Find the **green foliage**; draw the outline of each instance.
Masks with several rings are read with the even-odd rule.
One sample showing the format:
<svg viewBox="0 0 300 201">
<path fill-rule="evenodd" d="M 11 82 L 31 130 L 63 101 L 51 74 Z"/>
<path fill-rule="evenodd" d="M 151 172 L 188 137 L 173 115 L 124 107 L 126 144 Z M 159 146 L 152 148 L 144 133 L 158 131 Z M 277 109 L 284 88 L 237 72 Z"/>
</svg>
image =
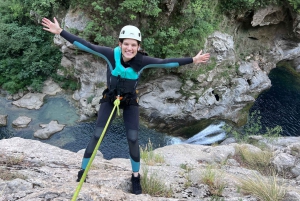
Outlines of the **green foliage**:
<svg viewBox="0 0 300 201">
<path fill-rule="evenodd" d="M 51 15 L 53 10 L 55 11 L 58 10 L 61 5 L 63 5 L 64 0 L 38 0 L 40 1 L 35 0 L 31 0 L 30 2 L 29 0 L 27 6 L 33 8 L 36 14 L 37 15 L 41 17 L 48 16 L 50 16 Z M 67 2 L 69 1 L 64 1 Z"/>
<path fill-rule="evenodd" d="M 183 73 L 182 77 L 187 80 L 191 79 L 192 80 L 197 81 L 197 79 L 199 76 L 199 75 L 207 73 L 209 71 L 213 70 L 216 66 L 216 58 L 212 57 L 211 56 L 210 61 L 208 64 L 202 64 L 196 67 L 196 69 L 192 68 L 188 69 Z"/>
<path fill-rule="evenodd" d="M 0 23 L 0 44 L 2 48 L 0 50 L 0 85 L 6 90 L 12 93 L 16 93 L 19 89 L 23 89 L 30 85 L 36 92 L 41 90 L 42 83 L 49 75 L 55 71 L 61 58 L 60 52 L 52 46 L 49 35 L 40 29 L 37 29 L 35 25 L 30 25 L 22 26 L 16 23 L 12 23 L 8 24 Z"/>
<path fill-rule="evenodd" d="M 269 139 L 269 140 L 273 140 L 281 135 L 282 131 L 282 127 L 278 125 L 272 128 L 267 127 L 263 128 L 261 124 L 261 120 L 260 111 L 253 111 L 249 116 L 248 121 L 245 125 L 240 128 L 234 128 L 234 127 L 227 124 L 223 126 L 223 130 L 224 129 L 226 133 L 233 135 L 233 136 L 237 141 L 244 142 L 248 142 L 249 140 L 249 136 L 254 135 L 261 135 Z M 265 132 L 262 130 L 266 130 Z"/>
<path fill-rule="evenodd" d="M 141 0 L 124 0 L 120 5 L 123 10 L 128 10 L 133 11 L 137 13 L 141 13 L 142 12 L 149 16 L 152 16 L 157 17 L 161 10 L 158 6 L 159 0 L 147 0 L 149 1 Z M 133 15 L 131 15 L 131 19 L 136 19 L 137 16 Z"/>
<path fill-rule="evenodd" d="M 43 17 L 49 17 L 54 14 L 55 15 L 58 11 L 59 9 L 66 8 L 69 6 L 69 0 L 63 1 L 65 0 L 25 0 L 27 1 L 21 0 L 0 0 L 0 11 L 1 21 L 6 23 L 15 21 L 16 22 L 23 24 L 29 24 L 33 21 L 28 20 L 31 18 L 35 20 L 39 20 Z"/>
<path fill-rule="evenodd" d="M 151 27 L 146 32 L 147 36 L 143 38 L 145 38 L 143 42 L 145 49 L 152 55 L 163 58 L 185 56 L 192 56 L 199 52 L 199 51 L 204 46 L 205 38 L 217 28 L 219 20 L 216 14 L 216 10 L 214 8 L 216 3 L 213 1 L 205 1 L 197 0 L 195 1 L 191 1 L 183 11 L 179 9 L 180 4 L 176 5 L 178 10 L 173 11 L 168 23 L 164 24 L 155 24 L 155 27 Z"/>
<path fill-rule="evenodd" d="M 10 1 L 6 0 L 0 0 L 0 22 L 10 22 L 14 21 L 19 20 L 22 18 L 23 14 L 23 7 L 21 3 L 21 2 L 14 0 Z"/>
<path fill-rule="evenodd" d="M 260 111 L 255 111 L 251 113 L 247 123 L 244 127 L 245 135 L 259 135 L 262 128 L 260 119 L 261 121 Z"/>
<path fill-rule="evenodd" d="M 30 0 L 26 1 L 18 0 L 8 1 L 4 0 L 0 0 L 0 11 L 1 15 L 0 24 L 0 85 L 6 90 L 11 93 L 15 93 L 19 90 L 29 87 L 34 91 L 40 91 L 42 88 L 43 81 L 47 79 L 51 74 L 55 72 L 61 59 L 61 54 L 56 47 L 52 46 L 53 35 L 50 34 L 44 31 L 41 26 L 37 26 L 34 21 L 40 18 L 40 17 L 49 15 L 59 7 L 59 3 L 64 1 L 52 0 L 42 0 L 44 1 Z M 30 20 L 32 16 L 35 20 Z"/>
<path fill-rule="evenodd" d="M 67 75 L 66 77 L 64 76 L 59 75 L 55 73 L 54 72 L 51 76 L 55 82 L 59 84 L 63 89 L 68 90 L 74 91 L 80 88 L 80 82 L 74 78 L 70 77 Z M 65 78 L 68 77 L 68 79 Z"/>
<path fill-rule="evenodd" d="M 263 0 L 265 1 L 259 0 L 221 0 L 219 6 L 220 4 L 220 7 L 223 12 L 234 13 L 244 13 L 245 11 L 254 10 L 252 9 L 263 7 L 267 5 L 278 5 L 279 3 L 283 3 L 278 0 Z M 296 1 L 298 0 L 294 0 Z"/>
<path fill-rule="evenodd" d="M 300 12 L 300 0 L 288 0 L 289 4 L 294 8 L 295 12 L 296 10 L 299 14 Z"/>
<path fill-rule="evenodd" d="M 232 0 L 221 0 L 219 5 L 221 9 L 222 12 L 224 12 L 232 14 L 241 14 L 246 12 L 247 11 L 252 11 L 255 9 L 267 6 L 268 5 L 275 5 L 290 4 L 293 9 L 299 13 L 300 11 L 300 1 L 298 0 L 287 0 L 283 1 L 277 0 Z"/>
<path fill-rule="evenodd" d="M 272 128 L 266 127 L 266 133 L 263 135 L 266 137 L 272 138 L 276 138 L 280 137 L 280 132 L 281 134 L 283 130 L 281 126 L 278 125 Z"/>
<path fill-rule="evenodd" d="M 253 4 L 257 1 L 253 0 L 221 0 L 221 5 L 220 3 L 221 8 L 225 11 L 243 11 L 247 9 L 253 8 L 255 4 Z"/>
<path fill-rule="evenodd" d="M 90 104 L 91 104 L 93 99 L 93 98 L 96 96 L 92 95 L 91 96 L 87 98 L 87 103 Z"/>
<path fill-rule="evenodd" d="M 135 0 L 115 1 L 108 3 L 103 0 L 85 0 L 87 1 L 72 0 L 71 5 L 82 8 L 88 14 L 91 19 L 84 31 L 79 35 L 92 42 L 101 45 L 113 47 L 117 44 L 117 38 L 120 30 L 124 25 L 129 24 L 136 25 L 141 29 L 142 35 L 142 46 L 151 56 L 163 58 L 185 56 L 193 56 L 203 47 L 206 37 L 216 29 L 220 20 L 216 9 L 217 1 L 194 0 L 186 3 L 179 2 L 175 3 L 171 11 L 167 7 L 165 1 L 153 0 L 148 1 L 142 0 Z"/>
</svg>

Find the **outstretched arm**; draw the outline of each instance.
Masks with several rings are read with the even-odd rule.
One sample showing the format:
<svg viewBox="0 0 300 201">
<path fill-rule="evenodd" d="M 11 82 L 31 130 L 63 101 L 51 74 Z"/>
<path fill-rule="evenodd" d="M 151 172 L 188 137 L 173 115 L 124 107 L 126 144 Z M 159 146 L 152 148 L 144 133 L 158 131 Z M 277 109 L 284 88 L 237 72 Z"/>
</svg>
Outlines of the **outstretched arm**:
<svg viewBox="0 0 300 201">
<path fill-rule="evenodd" d="M 74 45 L 78 48 L 82 50 L 93 54 L 105 59 L 105 60 L 112 71 L 112 62 L 114 62 L 114 53 L 112 48 L 103 46 L 100 46 L 92 44 L 85 40 L 62 29 L 59 24 L 55 17 L 53 22 L 47 18 L 43 18 L 42 21 L 43 29 L 49 32 L 54 34 L 58 34 L 69 42 Z"/>
<path fill-rule="evenodd" d="M 146 56 L 143 57 L 143 62 L 142 67 L 143 65 L 143 69 L 148 68 L 154 68 L 152 67 L 161 68 L 172 68 L 184 65 L 193 63 L 194 64 L 205 63 L 209 60 L 210 56 L 210 54 L 208 53 L 202 54 L 202 49 L 196 56 L 192 57 L 174 58 L 167 59 L 163 59 Z"/>
<path fill-rule="evenodd" d="M 59 34 L 61 33 L 63 29 L 60 26 L 58 22 L 54 16 L 54 23 L 50 20 L 46 18 L 43 18 L 42 20 L 42 24 L 44 27 L 43 29 L 54 34 Z"/>
<path fill-rule="evenodd" d="M 202 50 L 194 57 L 193 58 L 193 62 L 194 64 L 205 63 L 209 60 L 210 56 L 210 54 L 208 53 L 202 54 Z"/>
</svg>

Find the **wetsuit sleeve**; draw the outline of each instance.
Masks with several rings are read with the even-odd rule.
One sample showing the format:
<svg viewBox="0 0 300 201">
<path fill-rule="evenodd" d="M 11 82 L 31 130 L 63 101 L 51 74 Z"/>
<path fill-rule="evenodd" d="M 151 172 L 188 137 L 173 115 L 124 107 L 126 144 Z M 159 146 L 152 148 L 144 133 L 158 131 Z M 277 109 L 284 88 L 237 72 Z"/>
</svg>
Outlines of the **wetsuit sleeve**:
<svg viewBox="0 0 300 201">
<path fill-rule="evenodd" d="M 103 58 L 104 59 L 105 59 L 108 64 L 108 65 L 112 70 L 113 56 L 113 49 L 109 47 L 100 46 L 92 44 L 79 37 L 72 34 L 64 30 L 60 33 L 60 37 L 61 36 L 74 45 L 78 48 L 82 50 L 93 54 Z"/>
<path fill-rule="evenodd" d="M 143 62 L 143 69 L 148 68 L 154 67 L 161 68 L 172 68 L 177 67 L 188 64 L 193 63 L 193 59 L 191 57 L 179 58 L 162 59 L 145 56 L 144 55 Z"/>
</svg>

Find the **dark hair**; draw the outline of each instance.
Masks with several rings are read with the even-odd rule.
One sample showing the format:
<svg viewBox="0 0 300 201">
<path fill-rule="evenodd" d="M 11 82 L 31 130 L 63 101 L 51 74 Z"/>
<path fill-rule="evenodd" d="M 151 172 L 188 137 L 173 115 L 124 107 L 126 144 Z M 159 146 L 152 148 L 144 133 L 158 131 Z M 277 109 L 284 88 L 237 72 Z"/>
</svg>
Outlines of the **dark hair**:
<svg viewBox="0 0 300 201">
<path fill-rule="evenodd" d="M 123 38 L 119 38 L 119 40 L 122 44 L 124 40 Z M 138 45 L 140 45 L 140 41 L 136 40 L 138 43 Z"/>
<path fill-rule="evenodd" d="M 145 50 L 140 47 L 138 51 L 139 52 L 144 55 L 147 56 L 148 56 L 148 54 Z"/>
</svg>

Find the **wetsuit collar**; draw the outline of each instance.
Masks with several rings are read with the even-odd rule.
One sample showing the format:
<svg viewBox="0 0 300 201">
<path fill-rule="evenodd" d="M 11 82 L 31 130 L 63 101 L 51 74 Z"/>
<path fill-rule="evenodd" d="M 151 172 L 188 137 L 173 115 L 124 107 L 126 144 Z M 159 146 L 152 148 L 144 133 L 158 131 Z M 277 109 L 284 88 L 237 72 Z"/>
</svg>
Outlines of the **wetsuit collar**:
<svg viewBox="0 0 300 201">
<path fill-rule="evenodd" d="M 137 55 L 127 62 L 125 62 L 123 61 L 121 49 L 118 51 L 120 51 L 121 57 L 121 64 L 125 67 L 129 67 L 133 68 L 135 72 L 139 72 L 142 68 L 143 54 L 139 52 L 137 52 Z"/>
</svg>

